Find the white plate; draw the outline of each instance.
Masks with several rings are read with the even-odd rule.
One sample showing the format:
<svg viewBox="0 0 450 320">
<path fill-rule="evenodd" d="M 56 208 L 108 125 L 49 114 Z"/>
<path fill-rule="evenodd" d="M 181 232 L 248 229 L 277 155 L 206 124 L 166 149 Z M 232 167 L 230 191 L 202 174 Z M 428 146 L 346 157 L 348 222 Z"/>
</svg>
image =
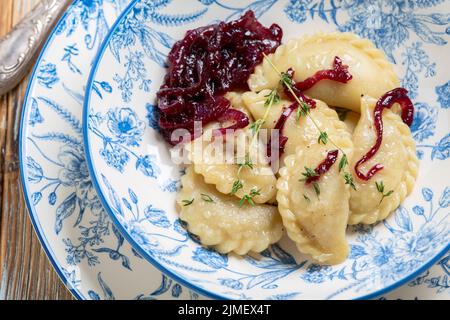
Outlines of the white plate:
<svg viewBox="0 0 450 320">
<path fill-rule="evenodd" d="M 433 264 L 448 251 L 450 227 L 449 211 L 450 191 L 448 176 L 450 149 L 449 119 L 450 115 L 450 83 L 446 72 L 450 50 L 449 3 L 384 1 L 368 2 L 351 0 L 342 2 L 310 1 L 241 0 L 237 1 L 190 0 L 186 1 L 138 1 L 128 9 L 110 33 L 95 63 L 87 89 L 84 120 L 85 141 L 89 167 L 94 184 L 107 211 L 133 247 L 157 267 L 187 286 L 214 298 L 269 299 L 339 299 L 376 297 L 412 279 Z M 384 222 L 375 226 L 350 228 L 348 234 L 352 248 L 349 259 L 342 265 L 322 267 L 305 260 L 287 240 L 263 252 L 259 259 L 220 254 L 202 247 L 188 236 L 177 217 L 175 198 L 181 169 L 170 161 L 168 147 L 158 133 L 153 112 L 155 96 L 165 74 L 164 60 L 175 39 L 180 39 L 187 30 L 219 20 L 237 18 L 250 8 L 254 10 L 265 26 L 277 22 L 285 31 L 284 40 L 315 31 L 351 31 L 369 38 L 388 54 L 415 103 L 416 117 L 412 129 L 421 162 L 420 174 L 414 192 L 397 211 Z M 100 90 L 103 83 L 109 90 Z"/>
<path fill-rule="evenodd" d="M 80 299 L 152 299 L 197 298 L 198 296 L 163 275 L 144 259 L 140 258 L 114 226 L 102 207 L 90 180 L 83 150 L 81 120 L 84 89 L 94 57 L 101 42 L 120 13 L 129 1 L 85 1 L 77 0 L 69 9 L 58 25 L 42 52 L 32 76 L 23 108 L 20 142 L 20 158 L 23 187 L 31 219 L 40 240 L 57 273 L 74 296 Z M 100 90 L 108 89 L 98 83 Z"/>
</svg>

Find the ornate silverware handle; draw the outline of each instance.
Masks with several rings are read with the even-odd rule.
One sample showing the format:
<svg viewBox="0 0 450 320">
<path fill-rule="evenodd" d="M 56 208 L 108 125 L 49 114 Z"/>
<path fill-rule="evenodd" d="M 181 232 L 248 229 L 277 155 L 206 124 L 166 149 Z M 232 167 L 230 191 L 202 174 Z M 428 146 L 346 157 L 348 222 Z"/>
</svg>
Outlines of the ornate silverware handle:
<svg viewBox="0 0 450 320">
<path fill-rule="evenodd" d="M 0 96 L 15 87 L 26 74 L 37 53 L 48 36 L 54 25 L 64 11 L 73 0 L 42 0 L 32 11 L 25 16 L 23 20 L 16 25 L 10 33 L 0 40 Z"/>
</svg>

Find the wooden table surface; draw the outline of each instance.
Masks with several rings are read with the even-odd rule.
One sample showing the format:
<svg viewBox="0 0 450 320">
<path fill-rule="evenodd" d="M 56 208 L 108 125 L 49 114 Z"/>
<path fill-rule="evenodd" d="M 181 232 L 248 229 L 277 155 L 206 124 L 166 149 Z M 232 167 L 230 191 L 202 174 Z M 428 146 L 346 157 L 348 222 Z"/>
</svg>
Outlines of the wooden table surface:
<svg viewBox="0 0 450 320">
<path fill-rule="evenodd" d="M 72 299 L 71 295 L 58 278 L 40 244 L 31 224 L 22 194 L 19 170 L 18 144 L 21 108 L 28 81 L 28 76 L 17 88 L 0 98 L 0 205 L 1 209 L 0 214 L 0 299 Z M 0 37 L 4 36 L 39 0 L 0 0 Z"/>
</svg>

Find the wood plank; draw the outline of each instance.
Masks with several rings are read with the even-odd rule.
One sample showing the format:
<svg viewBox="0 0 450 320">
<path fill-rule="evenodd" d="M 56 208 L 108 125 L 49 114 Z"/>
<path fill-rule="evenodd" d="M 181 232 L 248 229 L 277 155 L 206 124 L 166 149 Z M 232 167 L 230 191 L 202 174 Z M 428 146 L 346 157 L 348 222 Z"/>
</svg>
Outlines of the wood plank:
<svg viewBox="0 0 450 320">
<path fill-rule="evenodd" d="M 21 108 L 28 81 L 28 77 L 15 89 L 0 99 L 0 136 L 2 181 L 0 181 L 2 197 L 0 223 L 0 299 L 72 299 L 71 295 L 58 278 L 43 250 L 32 227 L 22 195 L 20 181 L 18 150 L 18 140 Z M 15 24 L 36 4 L 39 0 L 1 0 L 0 5 L 0 35 L 4 35 Z"/>
<path fill-rule="evenodd" d="M 3 198 L 3 186 L 5 163 L 6 137 L 7 133 L 7 124 L 8 96 L 6 95 L 0 97 L 0 174 L 0 205 L 2 209 L 0 213 L 0 287 L 0 300 L 4 297 L 4 284 L 8 274 L 6 270 L 7 266 L 4 257 L 4 253 L 7 246 L 8 238 L 5 229 L 6 226 L 3 217 L 3 207 L 4 203 Z M 13 0 L 5 0 L 0 3 L 0 37 L 2 37 L 12 28 L 12 20 Z"/>
<path fill-rule="evenodd" d="M 1 97 L 0 98 L 0 174 L 0 195 L 2 195 L 3 185 L 3 176 L 4 158 L 6 142 L 7 115 L 7 99 L 6 95 Z M 2 37 L 11 29 L 12 23 L 12 18 L 13 0 L 5 0 L 0 3 L 0 37 Z M 0 208 L 2 204 L 2 197 L 0 197 Z M 0 221 L 0 231 L 1 229 L 1 219 Z M 1 266 L 0 268 L 0 276 L 1 274 Z"/>
</svg>

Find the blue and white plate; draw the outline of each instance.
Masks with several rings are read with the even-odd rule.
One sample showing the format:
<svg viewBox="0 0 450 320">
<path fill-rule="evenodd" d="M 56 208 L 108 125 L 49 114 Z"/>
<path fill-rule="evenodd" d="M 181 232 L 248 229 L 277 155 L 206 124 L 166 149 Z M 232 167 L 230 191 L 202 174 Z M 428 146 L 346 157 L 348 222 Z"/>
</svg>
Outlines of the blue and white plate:
<svg viewBox="0 0 450 320">
<path fill-rule="evenodd" d="M 45 251 L 62 280 L 76 298 L 87 299 L 197 298 L 197 295 L 164 276 L 148 263 L 139 257 L 113 226 L 111 220 L 99 206 L 99 201 L 87 175 L 80 130 L 82 103 L 85 86 L 93 58 L 102 39 L 128 1 L 95 1 L 91 3 L 79 0 L 70 7 L 42 52 L 30 81 L 30 86 L 24 104 L 21 124 L 20 153 L 23 188 L 31 219 Z M 449 265 L 448 256 L 424 274 L 385 297 L 391 299 L 403 298 L 446 299 L 450 293 L 448 287 Z M 109 91 L 108 86 L 99 83 L 100 90 Z M 72 210 L 74 196 L 77 203 Z M 80 222 L 76 224 L 81 214 Z"/>
<path fill-rule="evenodd" d="M 450 218 L 450 192 L 448 171 L 450 167 L 450 82 L 447 70 L 450 51 L 450 1 L 363 1 L 359 0 L 335 1 L 312 0 L 304 1 L 249 0 L 148 1 L 140 0 L 131 5 L 114 26 L 96 60 L 87 89 L 83 122 L 88 163 L 94 184 L 106 209 L 118 227 L 138 252 L 161 270 L 182 283 L 210 297 L 249 299 L 339 299 L 375 297 L 411 280 L 440 259 L 449 249 Z M 188 236 L 177 216 L 175 198 L 182 169 L 171 163 L 168 146 L 158 134 L 154 115 L 155 95 L 164 77 L 166 56 L 175 40 L 182 38 L 186 30 L 224 19 L 228 20 L 240 17 L 247 9 L 252 9 L 266 26 L 276 21 L 285 31 L 284 40 L 317 31 L 351 31 L 371 40 L 388 55 L 415 103 L 416 117 L 411 129 L 417 144 L 417 153 L 421 161 L 420 173 L 414 192 L 389 219 L 374 226 L 355 226 L 348 231 L 352 250 L 346 262 L 337 266 L 320 266 L 306 260 L 285 240 L 256 256 L 222 255 L 201 246 Z M 447 276 L 433 282 L 448 289 Z M 448 258 L 440 261 L 448 273 Z"/>
<path fill-rule="evenodd" d="M 199 297 L 162 274 L 133 250 L 111 221 L 102 206 L 91 183 L 84 155 L 81 120 L 84 89 L 94 57 L 103 39 L 122 10 L 128 5 L 129 1 L 100 0 L 86 1 L 78 0 L 73 3 L 57 26 L 39 58 L 32 76 L 23 108 L 20 142 L 20 158 L 23 187 L 31 219 L 43 246 L 56 271 L 72 294 L 79 299 L 189 299 Z M 96 83 L 99 92 L 105 93 L 114 90 L 105 83 Z"/>
</svg>

